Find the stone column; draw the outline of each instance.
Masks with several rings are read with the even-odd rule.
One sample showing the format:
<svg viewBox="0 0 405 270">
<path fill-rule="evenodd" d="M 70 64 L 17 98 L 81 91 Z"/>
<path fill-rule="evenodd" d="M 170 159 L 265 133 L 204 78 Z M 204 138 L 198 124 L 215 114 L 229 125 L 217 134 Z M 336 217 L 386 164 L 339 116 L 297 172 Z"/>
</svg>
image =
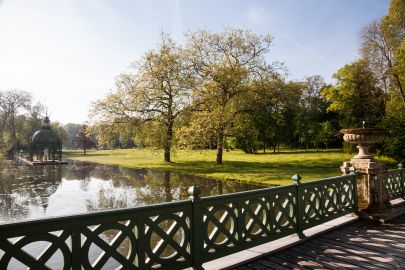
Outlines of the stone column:
<svg viewBox="0 0 405 270">
<path fill-rule="evenodd" d="M 388 207 L 389 198 L 388 193 L 384 186 L 384 178 L 385 166 L 384 162 L 378 161 L 372 158 L 366 159 L 353 158 L 350 162 L 344 162 L 341 169 L 344 174 L 349 174 L 349 167 L 354 167 L 356 171 L 357 178 L 358 204 L 358 210 L 366 210 L 370 212 L 378 212 Z"/>
</svg>

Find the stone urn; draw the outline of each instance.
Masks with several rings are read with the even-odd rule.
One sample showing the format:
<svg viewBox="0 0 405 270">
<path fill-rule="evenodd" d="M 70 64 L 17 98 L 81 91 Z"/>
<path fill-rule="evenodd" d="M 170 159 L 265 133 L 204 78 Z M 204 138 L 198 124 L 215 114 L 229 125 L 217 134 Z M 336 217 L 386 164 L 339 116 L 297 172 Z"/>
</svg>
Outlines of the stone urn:
<svg viewBox="0 0 405 270">
<path fill-rule="evenodd" d="M 351 129 L 342 129 L 340 132 L 344 134 L 343 139 L 347 142 L 353 144 L 357 144 L 357 147 L 359 150 L 358 154 L 353 158 L 358 159 L 373 159 L 372 155 L 369 154 L 369 149 L 372 144 L 378 143 L 383 141 L 386 135 L 386 130 L 378 128 L 353 128 Z"/>
<path fill-rule="evenodd" d="M 387 208 L 387 192 L 383 183 L 385 167 L 382 161 L 375 160 L 369 152 L 370 146 L 381 141 L 385 138 L 387 132 L 383 129 L 373 128 L 356 128 L 352 129 L 343 129 L 339 132 L 344 133 L 343 140 L 349 143 L 356 144 L 359 151 L 357 155 L 348 162 L 344 162 L 341 169 L 344 174 L 349 174 L 351 167 L 355 168 L 357 179 L 357 194 L 358 210 L 363 210 L 370 213 L 377 213 Z"/>
</svg>

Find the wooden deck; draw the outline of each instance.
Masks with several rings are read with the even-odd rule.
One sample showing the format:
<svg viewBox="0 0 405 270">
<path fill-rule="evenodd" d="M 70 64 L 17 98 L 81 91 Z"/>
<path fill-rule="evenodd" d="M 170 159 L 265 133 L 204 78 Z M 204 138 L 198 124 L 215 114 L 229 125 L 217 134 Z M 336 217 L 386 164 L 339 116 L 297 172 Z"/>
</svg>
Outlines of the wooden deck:
<svg viewBox="0 0 405 270">
<path fill-rule="evenodd" d="M 391 221 L 389 224 L 376 225 L 366 221 L 358 221 L 314 238 L 297 245 L 275 253 L 263 257 L 254 261 L 238 267 L 237 270 L 292 269 L 405 269 L 405 214 Z"/>
</svg>

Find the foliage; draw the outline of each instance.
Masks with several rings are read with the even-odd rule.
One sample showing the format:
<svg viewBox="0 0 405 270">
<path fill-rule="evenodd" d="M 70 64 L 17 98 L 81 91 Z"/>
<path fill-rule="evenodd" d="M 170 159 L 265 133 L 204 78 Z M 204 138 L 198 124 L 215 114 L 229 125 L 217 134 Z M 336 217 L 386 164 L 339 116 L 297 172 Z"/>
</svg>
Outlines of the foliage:
<svg viewBox="0 0 405 270">
<path fill-rule="evenodd" d="M 9 90 L 11 91 L 0 92 L 0 152 L 10 152 L 13 150 L 27 148 L 30 141 L 30 137 L 32 136 L 33 132 L 41 127 L 41 121 L 45 108 L 42 104 L 38 103 L 33 104 L 33 100 L 31 96 L 28 92 L 17 90 Z"/>
<path fill-rule="evenodd" d="M 340 122 L 342 126 L 358 125 L 365 120 L 368 126 L 379 124 L 384 113 L 385 95 L 373 70 L 365 60 L 360 60 L 344 67 L 335 74 L 336 86 L 327 86 L 321 76 L 308 76 L 302 81 L 287 81 L 280 72 L 277 63 L 268 63 L 265 59 L 272 41 L 271 36 L 259 36 L 249 31 L 230 27 L 221 33 L 214 33 L 204 30 L 189 33 L 186 37 L 186 47 L 181 47 L 164 34 L 157 48 L 146 53 L 141 60 L 133 65 L 133 72 L 120 75 L 116 82 L 116 90 L 93 106 L 93 115 L 99 145 L 104 148 L 151 147 L 164 150 L 164 159 L 170 162 L 170 150 L 175 144 L 184 149 L 208 149 L 217 148 L 216 164 L 222 164 L 223 147 L 238 148 L 248 153 L 256 153 L 262 148 L 264 153 L 271 147 L 274 153 L 278 151 L 281 145 L 291 147 L 317 147 L 322 144 L 326 147 L 340 145 L 336 130 Z"/>
<path fill-rule="evenodd" d="M 191 114 L 187 115 L 183 115 L 184 119 L 181 119 L 181 125 L 178 130 L 178 135 L 179 147 L 186 149 L 210 149 L 215 148 L 216 144 L 216 135 L 214 123 L 210 117 L 210 113 L 205 111 L 195 111 Z"/>
<path fill-rule="evenodd" d="M 121 74 L 116 81 L 116 91 L 108 96 L 103 100 L 98 101 L 93 107 L 93 116 L 98 116 L 101 120 L 104 130 L 106 126 L 127 123 L 139 128 L 139 132 L 145 132 L 144 128 L 154 127 L 154 130 L 147 135 L 148 140 L 141 142 L 156 146 L 164 150 L 164 159 L 167 163 L 171 161 L 170 152 L 173 145 L 173 137 L 175 121 L 188 101 L 188 94 L 192 83 L 192 79 L 183 49 L 165 34 L 162 34 L 161 41 L 157 49 L 151 50 L 144 54 L 142 60 L 133 64 L 133 73 Z"/>
<path fill-rule="evenodd" d="M 66 130 L 64 126 L 60 123 L 57 121 L 53 121 L 51 125 L 52 130 L 56 131 L 55 132 L 61 140 L 62 141 L 62 145 L 65 145 L 65 143 L 67 140 L 68 135 Z M 31 134 L 33 134 L 32 132 Z"/>
<path fill-rule="evenodd" d="M 320 129 L 319 123 L 327 116 L 327 101 L 321 94 L 322 90 L 326 87 L 326 84 L 321 76 L 310 76 L 305 78 L 304 82 L 302 82 L 303 91 L 299 102 L 295 119 L 295 133 L 300 144 L 306 148 L 313 147 L 317 147 L 319 141 L 316 139 Z"/>
<path fill-rule="evenodd" d="M 344 141 L 343 144 L 343 152 L 349 154 L 357 154 L 358 151 L 355 144 L 352 144 Z"/>
<path fill-rule="evenodd" d="M 322 94 L 329 103 L 328 110 L 337 112 L 341 117 L 341 125 L 344 127 L 361 127 L 364 120 L 369 127 L 378 125 L 381 121 L 384 111 L 384 99 L 383 91 L 377 86 L 375 77 L 369 68 L 366 62 L 362 60 L 358 60 L 349 65 L 346 65 L 337 71 L 333 76 L 336 81 L 336 85 L 328 87 L 322 90 Z"/>
<path fill-rule="evenodd" d="M 326 121 L 319 124 L 320 126 L 319 130 L 315 136 L 317 143 L 319 142 L 324 144 L 325 145 L 325 149 L 328 149 L 328 146 L 330 142 L 334 140 L 337 137 L 337 133 L 332 124 L 331 121 Z"/>
<path fill-rule="evenodd" d="M 398 49 L 395 55 L 397 60 L 396 64 L 394 68 L 395 71 L 398 75 L 401 81 L 405 81 L 405 38 L 403 42 L 402 41 L 402 46 Z"/>
<path fill-rule="evenodd" d="M 397 99 L 398 98 L 402 100 L 402 106 L 405 106 L 405 99 L 404 78 L 400 76 L 395 68 L 398 60 L 396 58 L 395 53 L 398 49 L 405 38 L 405 2 L 402 0 L 392 0 L 387 15 L 376 21 L 364 27 L 360 35 L 361 39 L 361 47 L 362 57 L 368 64 L 378 81 L 380 89 L 381 87 L 386 92 L 394 92 Z"/>
<path fill-rule="evenodd" d="M 77 145 L 76 144 L 76 137 L 79 131 L 82 127 L 82 125 L 81 124 L 69 123 L 63 126 L 64 130 L 65 128 L 66 135 L 66 139 L 62 141 L 64 146 L 68 149 L 76 149 Z"/>
<path fill-rule="evenodd" d="M 246 153 L 256 153 L 260 146 L 260 135 L 259 129 L 256 128 L 255 124 L 262 119 L 252 119 L 252 116 L 247 115 L 243 117 L 239 117 L 237 124 L 235 128 L 235 147 L 242 150 Z M 265 143 L 266 139 L 263 139 L 263 143 Z M 265 136 L 265 134 L 262 135 Z"/>
<path fill-rule="evenodd" d="M 403 159 L 403 124 L 405 104 L 405 5 L 405 1 L 401 0 L 391 0 L 388 13 L 380 19 L 371 23 L 364 28 L 361 33 L 361 47 L 362 57 L 366 62 L 377 80 L 377 85 L 384 90 L 385 113 L 382 125 L 389 131 L 389 135 L 385 142 L 378 151 L 385 153 L 398 160 Z"/>
<path fill-rule="evenodd" d="M 224 139 L 231 134 L 231 128 L 234 124 L 235 117 L 239 111 L 245 109 L 240 106 L 244 96 L 250 91 L 249 82 L 254 78 L 256 74 L 268 67 L 264 59 L 264 57 L 269 50 L 272 38 L 269 36 L 259 36 L 249 31 L 233 28 L 229 28 L 221 33 L 214 33 L 204 30 L 197 31 L 189 34 L 187 48 L 189 51 L 190 59 L 196 72 L 199 86 L 193 90 L 193 105 L 195 110 L 204 112 L 211 121 L 215 132 L 217 151 L 216 164 L 222 164 L 222 160 Z"/>
<path fill-rule="evenodd" d="M 405 108 L 399 108 L 395 114 L 387 115 L 384 120 L 385 127 L 389 130 L 389 134 L 384 143 L 384 147 L 382 153 L 391 157 L 392 157 L 399 162 L 405 163 Z"/>
<path fill-rule="evenodd" d="M 92 137 L 92 129 L 90 128 L 86 125 L 82 125 L 76 136 L 76 143 L 79 148 L 83 149 L 83 154 L 86 155 L 87 148 L 88 149 L 89 149 L 95 146 L 95 143 Z"/>
</svg>

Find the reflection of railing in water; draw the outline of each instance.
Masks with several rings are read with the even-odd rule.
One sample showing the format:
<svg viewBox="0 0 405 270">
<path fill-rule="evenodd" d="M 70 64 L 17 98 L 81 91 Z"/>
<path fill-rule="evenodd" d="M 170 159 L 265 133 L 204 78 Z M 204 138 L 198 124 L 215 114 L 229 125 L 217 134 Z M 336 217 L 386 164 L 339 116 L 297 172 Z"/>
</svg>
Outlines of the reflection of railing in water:
<svg viewBox="0 0 405 270">
<path fill-rule="evenodd" d="M 0 269 L 6 269 L 12 263 L 20 262 L 31 269 L 49 269 L 57 265 L 65 269 L 96 269 L 118 267 L 125 269 L 180 269 L 190 267 L 200 268 L 202 263 L 254 246 L 295 233 L 301 234 L 306 229 L 356 210 L 356 175 L 350 174 L 301 184 L 299 176 L 295 176 L 295 184 L 285 186 L 200 198 L 198 188 L 190 188 L 190 200 L 126 209 L 0 225 Z M 39 242 L 43 248 L 44 252 L 38 252 Z"/>
</svg>

